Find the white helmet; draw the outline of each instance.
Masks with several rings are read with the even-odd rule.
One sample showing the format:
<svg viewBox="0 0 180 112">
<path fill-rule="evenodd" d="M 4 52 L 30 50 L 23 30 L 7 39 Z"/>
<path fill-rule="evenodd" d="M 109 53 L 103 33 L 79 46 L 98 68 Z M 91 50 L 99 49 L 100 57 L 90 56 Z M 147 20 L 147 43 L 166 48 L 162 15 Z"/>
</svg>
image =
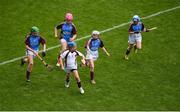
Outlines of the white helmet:
<svg viewBox="0 0 180 112">
<path fill-rule="evenodd" d="M 140 17 L 138 15 L 134 15 L 133 17 L 133 21 L 138 21 L 136 20 L 140 21 Z"/>
<path fill-rule="evenodd" d="M 95 30 L 92 32 L 92 35 L 96 35 L 95 34 L 99 35 L 101 33 L 99 31 Z"/>
</svg>

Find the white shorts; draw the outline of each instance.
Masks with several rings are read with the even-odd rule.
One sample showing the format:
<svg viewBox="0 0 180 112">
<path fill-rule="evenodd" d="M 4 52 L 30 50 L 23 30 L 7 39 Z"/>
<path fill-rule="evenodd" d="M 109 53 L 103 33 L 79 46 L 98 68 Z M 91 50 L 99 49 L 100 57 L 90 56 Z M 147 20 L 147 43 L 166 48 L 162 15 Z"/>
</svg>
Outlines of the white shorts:
<svg viewBox="0 0 180 112">
<path fill-rule="evenodd" d="M 85 56 L 86 54 L 85 59 L 90 60 L 91 60 L 91 59 L 95 61 L 95 59 L 96 61 L 99 56 L 98 53 L 98 49 L 97 51 L 93 51 L 89 50 L 91 51 L 86 51 Z"/>
<path fill-rule="evenodd" d="M 142 38 L 141 33 L 137 33 L 139 34 L 130 34 L 129 37 L 128 43 L 131 44 L 135 44 L 137 42 L 141 42 L 142 40 Z"/>
<path fill-rule="evenodd" d="M 26 50 L 26 56 L 32 56 L 34 59 L 36 56 L 32 51 L 28 50 Z M 34 51 L 37 52 L 38 54 L 38 51 Z"/>
<path fill-rule="evenodd" d="M 60 42 L 61 44 L 67 42 L 63 37 L 61 40 L 60 38 Z"/>
</svg>

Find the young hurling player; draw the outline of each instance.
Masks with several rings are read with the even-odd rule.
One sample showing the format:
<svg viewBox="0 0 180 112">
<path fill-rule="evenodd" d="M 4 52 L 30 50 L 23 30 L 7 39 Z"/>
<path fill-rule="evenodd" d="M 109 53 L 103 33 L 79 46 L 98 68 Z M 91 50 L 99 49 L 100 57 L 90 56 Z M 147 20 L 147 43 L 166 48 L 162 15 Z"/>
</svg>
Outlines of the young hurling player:
<svg viewBox="0 0 180 112">
<path fill-rule="evenodd" d="M 138 49 L 139 51 L 142 47 L 141 43 L 142 41 L 141 31 L 142 32 L 148 32 L 149 30 L 145 28 L 143 23 L 140 21 L 140 17 L 138 15 L 134 15 L 132 21 L 130 25 L 129 31 L 129 35 L 128 46 L 125 57 L 126 60 L 130 59 L 128 58 L 128 54 L 129 55 L 132 48 L 134 47 L 135 52 L 136 54 Z"/>
<path fill-rule="evenodd" d="M 97 60 L 98 56 L 99 56 L 98 53 L 98 49 L 101 48 L 102 48 L 103 51 L 109 56 L 111 55 L 109 54 L 104 46 L 103 41 L 101 40 L 99 35 L 101 34 L 97 31 L 93 31 L 92 34 L 91 38 L 90 38 L 86 44 L 85 49 L 86 47 L 86 66 L 87 64 L 90 68 L 90 79 L 92 84 L 95 84 L 96 83 L 94 79 L 94 66 L 95 68 L 94 63 L 94 61 Z"/>
<path fill-rule="evenodd" d="M 75 26 L 72 21 L 73 21 L 73 15 L 71 13 L 67 13 L 65 16 L 65 22 L 62 22 L 59 26 L 58 24 L 55 28 L 55 37 L 58 37 L 59 37 L 61 46 L 61 50 L 60 53 L 67 49 L 67 43 L 70 42 L 74 41 L 77 35 L 76 36 L 77 32 L 76 28 Z M 58 58 L 56 66 L 60 66 L 60 62 L 59 57 L 61 56 L 58 56 Z M 58 32 L 59 28 L 61 31 L 59 36 L 58 36 Z"/>
<path fill-rule="evenodd" d="M 27 62 L 28 64 L 27 70 L 26 73 L 26 81 L 28 81 L 29 83 L 30 79 L 30 75 L 32 71 L 33 63 L 34 65 L 33 58 L 35 58 L 38 53 L 39 49 L 40 43 L 43 45 L 43 49 L 42 56 L 44 57 L 46 54 L 46 44 L 45 39 L 40 36 L 39 33 L 39 28 L 38 28 L 35 26 L 34 25 L 31 29 L 31 30 L 30 34 L 26 36 L 25 44 L 26 46 L 26 57 L 22 59 L 21 60 L 21 65 L 25 65 L 23 64 Z"/>
<path fill-rule="evenodd" d="M 60 64 L 62 69 L 66 71 L 66 76 L 65 87 L 67 87 L 68 89 L 70 82 L 70 73 L 74 73 L 73 74 L 77 82 L 77 84 L 79 88 L 81 94 L 84 94 L 84 91 L 81 85 L 81 81 L 78 73 L 77 66 L 76 58 L 79 56 L 82 58 L 81 61 L 84 65 L 85 63 L 85 58 L 83 54 L 76 50 L 76 43 L 74 42 L 68 42 L 68 49 L 62 52 L 59 59 L 60 59 Z M 64 66 L 63 63 L 62 58 L 63 60 L 64 58 Z"/>
</svg>

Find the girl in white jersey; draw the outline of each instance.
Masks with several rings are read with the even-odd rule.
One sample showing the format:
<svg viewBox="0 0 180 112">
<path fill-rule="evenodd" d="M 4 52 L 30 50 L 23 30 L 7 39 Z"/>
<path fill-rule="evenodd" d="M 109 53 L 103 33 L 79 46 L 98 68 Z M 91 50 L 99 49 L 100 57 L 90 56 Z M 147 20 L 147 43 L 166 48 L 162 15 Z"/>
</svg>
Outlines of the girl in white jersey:
<svg viewBox="0 0 180 112">
<path fill-rule="evenodd" d="M 82 94 L 84 94 L 84 91 L 81 85 L 81 83 L 77 68 L 77 64 L 76 60 L 77 56 L 78 56 L 82 57 L 81 61 L 84 65 L 85 63 L 85 59 L 84 55 L 80 52 L 76 50 L 76 46 L 75 42 L 69 42 L 68 45 L 68 49 L 61 53 L 60 58 L 60 63 L 62 70 L 65 70 L 66 72 L 66 76 L 65 87 L 67 87 L 68 89 L 70 82 L 70 75 L 71 71 L 73 73 L 75 78 L 77 82 L 78 87 L 79 87 L 81 95 Z M 63 63 L 62 58 L 63 60 L 64 58 L 64 66 Z"/>
</svg>

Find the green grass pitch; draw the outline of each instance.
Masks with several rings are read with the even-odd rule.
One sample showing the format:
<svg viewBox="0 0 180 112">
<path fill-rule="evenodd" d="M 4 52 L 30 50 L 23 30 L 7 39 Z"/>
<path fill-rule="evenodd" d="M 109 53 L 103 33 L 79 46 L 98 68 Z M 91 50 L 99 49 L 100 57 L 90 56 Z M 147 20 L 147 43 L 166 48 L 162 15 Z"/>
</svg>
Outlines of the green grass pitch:
<svg viewBox="0 0 180 112">
<path fill-rule="evenodd" d="M 128 33 L 128 25 L 101 34 L 102 39 L 111 55 L 111 57 L 108 57 L 100 50 L 100 56 L 97 62 L 95 62 L 95 77 L 97 84 L 92 86 L 89 82 L 89 72 L 88 68 L 79 68 L 80 77 L 85 91 L 85 95 L 81 95 L 78 90 L 75 80 L 71 76 L 71 84 L 69 89 L 64 87 L 65 73 L 57 68 L 53 72 L 48 72 L 36 58 L 31 77 L 31 83 L 25 83 L 25 76 L 26 66 L 20 68 L 20 60 L 8 64 L 0 65 L 0 110 L 180 110 L 180 35 L 180 9 L 178 9 L 165 13 L 159 15 L 148 19 L 142 20 L 146 27 L 151 27 L 156 26 L 158 29 L 148 33 L 143 33 L 143 50 L 138 54 L 130 53 L 130 61 L 125 61 L 123 57 L 127 47 Z M 0 0 L 0 62 L 2 62 L 25 55 L 24 37 L 31 27 L 35 25 L 40 28 L 41 35 L 46 38 L 48 48 L 59 44 L 59 40 L 54 37 L 54 26 L 63 21 L 66 12 L 71 11 L 74 16 L 74 22 L 78 31 L 78 38 L 80 38 L 90 34 L 93 29 L 101 31 L 126 22 L 130 21 L 133 15 L 137 14 L 142 17 L 150 15 L 154 13 L 175 7 L 180 5 L 180 0 L 35 0 Z M 59 48 L 56 48 L 47 52 L 45 59 L 48 62 L 55 65 Z M 85 39 L 77 42 L 78 48 L 79 51 L 83 52 L 86 50 L 82 47 L 87 39 Z"/>
</svg>

